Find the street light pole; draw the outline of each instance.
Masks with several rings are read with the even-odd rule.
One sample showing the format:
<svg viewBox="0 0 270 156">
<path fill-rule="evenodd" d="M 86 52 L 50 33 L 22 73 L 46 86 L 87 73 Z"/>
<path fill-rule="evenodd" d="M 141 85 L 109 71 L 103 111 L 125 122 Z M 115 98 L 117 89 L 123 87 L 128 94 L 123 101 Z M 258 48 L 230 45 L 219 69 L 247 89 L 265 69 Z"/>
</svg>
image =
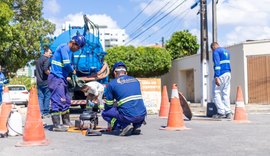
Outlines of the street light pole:
<svg viewBox="0 0 270 156">
<path fill-rule="evenodd" d="M 202 92 L 201 105 L 204 107 L 208 106 L 207 105 L 208 99 L 208 95 L 209 71 L 208 65 L 209 60 L 208 45 L 208 35 L 207 16 L 207 5 L 206 0 L 200 0 L 200 7 L 201 33 L 201 63 L 202 81 Z"/>
<path fill-rule="evenodd" d="M 212 0 L 212 40 L 213 42 L 217 42 L 217 20 L 216 9 L 216 5 L 218 1 L 219 0 Z"/>
</svg>

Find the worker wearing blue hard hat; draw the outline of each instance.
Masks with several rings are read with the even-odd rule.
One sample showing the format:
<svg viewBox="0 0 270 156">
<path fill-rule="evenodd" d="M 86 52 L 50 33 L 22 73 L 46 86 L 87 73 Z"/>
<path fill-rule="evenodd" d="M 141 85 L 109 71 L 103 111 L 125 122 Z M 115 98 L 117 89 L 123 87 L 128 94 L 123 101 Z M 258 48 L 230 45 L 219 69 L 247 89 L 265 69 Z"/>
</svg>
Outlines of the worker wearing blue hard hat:
<svg viewBox="0 0 270 156">
<path fill-rule="evenodd" d="M 52 111 L 51 115 L 53 124 L 53 131 L 66 131 L 69 126 L 71 125 L 70 121 L 69 112 L 69 108 L 71 104 L 71 98 L 69 94 L 68 87 L 68 83 L 67 78 L 71 73 L 76 74 L 76 72 L 73 67 L 71 63 L 72 52 L 76 52 L 86 44 L 86 40 L 85 40 L 84 36 L 77 34 L 76 36 L 72 37 L 72 40 L 68 43 L 63 44 L 59 45 L 53 55 L 51 63 L 51 69 L 50 73 L 48 77 L 48 84 L 51 94 L 51 107 Z M 60 121 L 60 114 L 62 117 L 62 121 L 64 126 L 61 126 Z"/>
<path fill-rule="evenodd" d="M 115 78 L 108 85 L 106 96 L 105 110 L 102 113 L 102 117 L 110 124 L 111 128 L 115 130 L 119 129 L 121 131 L 120 136 L 138 135 L 142 132 L 140 128 L 144 122 L 146 114 L 146 108 L 143 101 L 141 91 L 140 85 L 139 81 L 135 78 L 127 75 L 127 66 L 122 62 L 118 62 L 114 64 L 112 72 Z"/>
</svg>

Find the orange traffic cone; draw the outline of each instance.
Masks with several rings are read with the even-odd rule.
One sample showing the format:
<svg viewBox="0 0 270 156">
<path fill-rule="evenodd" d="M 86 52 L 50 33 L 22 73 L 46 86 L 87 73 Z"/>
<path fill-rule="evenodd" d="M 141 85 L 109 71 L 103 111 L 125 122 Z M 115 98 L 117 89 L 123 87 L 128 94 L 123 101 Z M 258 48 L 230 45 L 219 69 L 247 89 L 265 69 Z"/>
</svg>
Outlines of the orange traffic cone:
<svg viewBox="0 0 270 156">
<path fill-rule="evenodd" d="M 176 84 L 173 84 L 172 89 L 171 102 L 170 106 L 168 119 L 167 123 L 167 127 L 163 127 L 159 129 L 164 130 L 176 130 L 174 131 L 189 129 L 184 126 L 183 112 L 182 107 L 181 107 L 179 98 L 178 91 Z"/>
<path fill-rule="evenodd" d="M 167 88 L 165 84 L 163 87 L 161 101 L 160 109 L 159 113 L 159 117 L 162 118 L 168 118 L 169 111 L 170 105 L 168 97 Z"/>
<path fill-rule="evenodd" d="M 7 136 L 8 131 L 7 126 L 7 122 L 11 111 L 12 105 L 11 101 L 10 100 L 9 90 L 8 87 L 4 87 L 4 89 L 2 97 L 3 100 L 2 105 L 0 117 L 0 134 L 4 136 Z"/>
<path fill-rule="evenodd" d="M 23 142 L 17 143 L 16 145 L 17 147 L 34 146 L 48 145 L 49 143 L 47 139 L 45 138 L 45 134 L 41 117 L 40 111 L 37 94 L 37 91 L 35 87 L 32 87 L 30 91 L 29 104 L 28 103 L 27 113 L 24 131 L 23 136 Z"/>
<path fill-rule="evenodd" d="M 250 122 L 247 117 L 247 113 L 246 113 L 244 101 L 241 87 L 239 85 L 237 88 L 236 103 L 235 110 L 234 121 L 238 123 L 248 123 Z"/>
</svg>

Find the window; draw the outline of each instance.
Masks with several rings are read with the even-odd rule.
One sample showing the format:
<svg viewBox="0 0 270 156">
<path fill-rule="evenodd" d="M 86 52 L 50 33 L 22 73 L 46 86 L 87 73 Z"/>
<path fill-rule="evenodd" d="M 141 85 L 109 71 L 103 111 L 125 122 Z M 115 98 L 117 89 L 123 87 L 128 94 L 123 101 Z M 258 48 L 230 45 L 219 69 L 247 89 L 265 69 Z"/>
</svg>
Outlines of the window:
<svg viewBox="0 0 270 156">
<path fill-rule="evenodd" d="M 113 39 L 112 37 L 111 41 L 116 41 L 117 43 L 118 39 Z"/>
<path fill-rule="evenodd" d="M 26 90 L 26 88 L 22 86 L 11 86 L 9 87 L 8 87 L 10 91 L 15 91 Z"/>
</svg>

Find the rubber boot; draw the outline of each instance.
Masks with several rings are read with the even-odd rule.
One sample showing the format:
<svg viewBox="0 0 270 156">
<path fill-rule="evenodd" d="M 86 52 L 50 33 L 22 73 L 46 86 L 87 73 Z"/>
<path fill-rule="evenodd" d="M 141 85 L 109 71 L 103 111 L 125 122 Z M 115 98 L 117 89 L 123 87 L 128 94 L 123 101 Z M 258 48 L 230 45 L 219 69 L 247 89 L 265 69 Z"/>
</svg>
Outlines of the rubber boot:
<svg viewBox="0 0 270 156">
<path fill-rule="evenodd" d="M 52 115 L 51 118 L 52 116 L 53 127 L 53 131 L 60 132 L 66 132 L 67 130 L 68 129 L 60 125 L 60 115 Z"/>
<path fill-rule="evenodd" d="M 69 127 L 73 126 L 71 122 L 70 121 L 70 115 L 68 111 L 67 113 L 63 114 L 62 115 L 62 119 L 63 125 L 65 128 L 69 128 Z"/>
</svg>

